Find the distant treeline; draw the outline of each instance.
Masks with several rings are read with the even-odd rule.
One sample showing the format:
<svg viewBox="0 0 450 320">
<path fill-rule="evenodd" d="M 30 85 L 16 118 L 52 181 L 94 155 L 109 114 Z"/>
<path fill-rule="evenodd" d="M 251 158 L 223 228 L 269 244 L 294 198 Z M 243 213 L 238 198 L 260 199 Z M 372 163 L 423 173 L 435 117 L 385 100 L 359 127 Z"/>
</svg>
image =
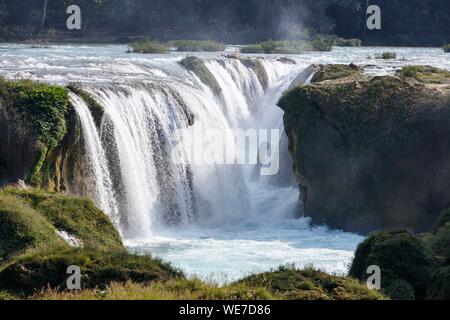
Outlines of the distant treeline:
<svg viewBox="0 0 450 320">
<path fill-rule="evenodd" d="M 360 38 L 367 44 L 424 45 L 440 45 L 450 42 L 450 0 L 248 0 L 0 0 L 0 40 L 24 40 L 31 37 L 50 37 L 66 32 L 67 6 L 75 4 L 80 6 L 83 20 L 82 30 L 75 32 L 80 37 L 108 35 L 120 40 L 131 37 L 146 36 L 163 41 L 175 39 L 208 39 L 231 43 L 252 43 L 269 39 L 300 39 L 305 36 L 305 28 L 322 33 L 332 33 L 345 38 Z M 366 7 L 373 4 L 380 5 L 382 12 L 382 29 L 378 31 L 370 31 L 365 29 Z"/>
</svg>

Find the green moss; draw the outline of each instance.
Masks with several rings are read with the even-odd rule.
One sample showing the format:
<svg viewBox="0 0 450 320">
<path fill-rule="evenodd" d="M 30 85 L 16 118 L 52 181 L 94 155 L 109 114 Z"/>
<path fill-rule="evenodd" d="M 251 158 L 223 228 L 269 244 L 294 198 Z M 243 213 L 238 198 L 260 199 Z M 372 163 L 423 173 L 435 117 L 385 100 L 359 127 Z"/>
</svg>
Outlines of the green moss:
<svg viewBox="0 0 450 320">
<path fill-rule="evenodd" d="M 137 53 L 150 54 L 164 54 L 168 52 L 168 48 L 163 44 L 159 42 L 155 41 L 151 41 L 150 39 L 143 39 L 138 41 L 137 41 L 130 44 L 129 48 L 129 52 Z"/>
<path fill-rule="evenodd" d="M 103 106 L 94 99 L 92 95 L 81 88 L 79 84 L 74 83 L 70 83 L 67 87 L 68 89 L 82 99 L 83 99 L 89 108 L 96 124 L 97 128 L 100 128 L 103 116 L 105 111 Z"/>
<path fill-rule="evenodd" d="M 200 40 L 175 40 L 168 42 L 169 46 L 177 47 L 177 51 L 184 52 L 218 52 L 225 51 L 225 44 L 214 41 Z"/>
<path fill-rule="evenodd" d="M 269 85 L 269 78 L 265 68 L 261 61 L 258 59 L 241 59 L 240 61 L 247 67 L 253 70 L 257 76 L 261 84 L 264 89 L 267 89 Z"/>
<path fill-rule="evenodd" d="M 440 84 L 450 84 L 450 71 L 437 68 L 429 66 L 421 66 L 413 65 L 411 66 L 407 66 L 397 72 L 396 74 L 401 77 L 417 79 L 416 80 L 423 83 Z"/>
<path fill-rule="evenodd" d="M 384 299 L 383 295 L 376 291 L 370 290 L 365 286 L 356 280 L 348 277 L 341 277 L 329 275 L 313 269 L 298 270 L 290 267 L 282 267 L 277 271 L 265 273 L 248 277 L 238 282 L 249 287 L 262 287 L 281 296 L 282 299 L 309 300 L 373 300 Z"/>
<path fill-rule="evenodd" d="M 87 199 L 67 196 L 56 193 L 48 193 L 36 190 L 28 190 L 6 189 L 1 192 L 0 195 L 9 196 L 13 196 L 27 204 L 36 211 L 58 230 L 65 231 L 73 235 L 82 241 L 85 247 L 106 249 L 109 248 L 122 248 L 122 242 L 119 234 L 106 215 L 94 205 L 92 201 Z"/>
<path fill-rule="evenodd" d="M 312 79 L 311 82 L 315 83 L 324 81 L 329 80 L 334 80 L 348 77 L 353 76 L 361 75 L 363 71 L 359 67 L 353 64 L 349 65 L 332 64 L 326 65 L 321 66 Z"/>
<path fill-rule="evenodd" d="M 205 85 L 209 86 L 216 95 L 219 95 L 221 92 L 221 88 L 213 74 L 209 70 L 206 66 L 203 60 L 192 56 L 188 56 L 180 61 L 180 63 L 183 67 L 197 75 L 197 76 Z"/>
<path fill-rule="evenodd" d="M 387 232 L 375 233 L 357 247 L 354 260 L 350 269 L 350 275 L 365 282 L 368 276 L 366 271 L 369 266 L 374 265 L 381 267 L 382 288 L 387 293 L 391 290 L 396 293 L 400 291 L 399 280 L 403 281 L 410 285 L 414 290 L 415 297 L 419 299 L 425 298 L 427 288 L 432 276 L 434 261 L 431 251 L 424 242 L 410 232 L 404 231 L 393 231 Z M 403 283 L 400 288 L 402 292 L 408 291 Z"/>
<path fill-rule="evenodd" d="M 36 83 L 27 80 L 15 81 L 6 81 L 0 77 L 0 97 L 5 104 L 6 109 L 14 122 L 14 126 L 20 139 L 24 141 L 34 141 L 37 152 L 36 157 L 27 177 L 27 181 L 32 184 L 37 186 L 41 185 L 47 176 L 51 175 L 51 172 L 41 172 L 47 158 L 52 151 L 61 143 L 67 132 L 67 126 L 66 119 L 68 115 L 69 98 L 67 89 L 61 87 L 44 84 Z"/>
<path fill-rule="evenodd" d="M 65 88 L 32 82 L 27 80 L 19 81 L 6 81 L 0 78 L 0 95 L 10 108 L 13 108 L 15 113 L 20 118 L 22 125 L 32 126 L 40 141 L 50 149 L 55 148 L 65 135 L 67 130 L 66 125 L 66 117 L 69 103 L 68 92 Z"/>
<path fill-rule="evenodd" d="M 400 145 L 412 145 L 421 140 L 420 132 L 406 126 L 407 121 L 416 113 L 416 106 L 420 98 L 421 90 L 406 82 L 392 77 L 375 77 L 371 80 L 328 84 L 320 84 L 297 87 L 285 93 L 278 104 L 286 113 L 285 120 L 294 122 L 300 119 L 307 124 L 302 133 L 302 140 L 314 139 L 314 135 L 309 135 L 307 131 L 319 119 L 323 119 L 326 111 L 326 118 L 333 123 L 335 129 L 339 131 L 343 140 L 351 147 L 352 152 L 358 152 L 362 149 L 373 148 L 381 152 L 388 152 Z M 323 78 L 328 78 L 326 74 Z"/>
<path fill-rule="evenodd" d="M 55 227 L 44 217 L 34 209 L 25 201 L 19 197 L 10 194 L 0 193 L 0 264 L 30 247 L 48 243 L 59 244 L 63 245 L 63 240 L 57 236 Z"/>
<path fill-rule="evenodd" d="M 81 282 L 82 288 L 104 288 L 112 282 L 124 282 L 131 281 L 141 283 L 145 283 L 153 281 L 161 281 L 184 276 L 179 271 L 175 270 L 169 265 L 147 256 L 139 256 L 127 253 L 123 250 L 118 250 L 103 251 L 87 249 L 46 250 L 44 249 L 20 256 L 0 272 L 0 288 L 17 295 L 26 296 L 37 292 L 48 287 L 59 289 L 66 289 L 67 267 L 74 265 L 79 266 L 82 274 Z"/>
</svg>

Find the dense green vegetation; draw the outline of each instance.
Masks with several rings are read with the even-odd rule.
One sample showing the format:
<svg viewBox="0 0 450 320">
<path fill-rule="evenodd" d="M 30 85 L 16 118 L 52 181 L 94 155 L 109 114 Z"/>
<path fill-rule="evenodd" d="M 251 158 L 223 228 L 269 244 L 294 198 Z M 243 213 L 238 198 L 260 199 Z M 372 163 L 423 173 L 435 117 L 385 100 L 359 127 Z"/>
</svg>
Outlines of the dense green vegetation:
<svg viewBox="0 0 450 320">
<path fill-rule="evenodd" d="M 28 181 L 35 185 L 39 185 L 44 184 L 53 173 L 48 171 L 44 163 L 51 153 L 59 144 L 63 139 L 67 132 L 67 127 L 66 118 L 68 113 L 69 103 L 68 90 L 62 87 L 38 83 L 27 80 L 9 81 L 0 78 L 0 98 L 4 105 L 6 111 L 13 120 L 15 129 L 18 135 L 18 139 L 22 141 L 33 139 L 36 143 L 37 153 L 36 158 L 27 178 Z"/>
<path fill-rule="evenodd" d="M 395 299 L 450 299 L 450 224 L 449 213 L 447 209 L 442 215 L 435 229 L 430 233 L 420 237 L 406 231 L 379 232 L 371 235 L 367 240 L 360 244 L 356 252 L 354 260 L 350 270 L 350 275 L 363 280 L 367 279 L 366 268 L 371 265 L 378 265 L 382 271 L 382 289 L 389 296 Z"/>
<path fill-rule="evenodd" d="M 130 44 L 129 52 L 137 53 L 156 54 L 163 54 L 168 52 L 168 48 L 164 44 L 154 41 L 152 41 L 148 39 L 143 39 L 138 41 L 137 41 Z"/>
<path fill-rule="evenodd" d="M 257 43 L 268 39 L 297 40 L 304 39 L 305 27 L 320 33 L 336 34 L 341 37 L 350 39 L 355 38 L 371 44 L 422 45 L 440 46 L 450 42 L 448 27 L 450 23 L 450 3 L 446 0 L 375 0 L 368 2 L 364 0 L 232 0 L 228 1 L 218 0 L 156 0 L 152 1 L 134 0 L 73 0 L 69 4 L 79 4 L 82 10 L 83 20 L 82 30 L 70 32 L 65 28 L 67 1 L 48 1 L 46 19 L 42 22 L 43 1 L 29 0 L 0 0 L 0 38 L 7 40 L 28 39 L 38 35 L 42 38 L 55 40 L 72 35 L 72 40 L 110 41 L 115 40 L 128 42 L 137 35 L 144 36 L 163 41 L 178 39 L 214 40 L 229 43 Z M 373 31 L 365 29 L 366 9 L 368 4 L 380 5 L 382 12 L 382 29 Z"/>
</svg>

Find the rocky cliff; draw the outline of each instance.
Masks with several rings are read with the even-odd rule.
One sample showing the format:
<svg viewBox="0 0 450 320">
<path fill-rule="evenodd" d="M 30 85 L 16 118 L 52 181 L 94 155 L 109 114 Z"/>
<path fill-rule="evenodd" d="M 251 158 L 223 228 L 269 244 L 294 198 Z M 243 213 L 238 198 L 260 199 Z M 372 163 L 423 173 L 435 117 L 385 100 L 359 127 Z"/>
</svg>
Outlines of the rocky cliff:
<svg viewBox="0 0 450 320">
<path fill-rule="evenodd" d="M 329 65 L 316 67 L 317 71 L 310 85 L 298 86 L 286 92 L 278 104 L 285 112 L 285 126 L 290 143 L 290 151 L 294 159 L 294 168 L 302 193 L 302 204 L 306 215 L 311 216 L 316 224 L 325 223 L 331 227 L 364 233 L 379 229 L 400 227 L 425 232 L 434 224 L 439 213 L 450 205 L 450 85 L 450 72 L 428 67 L 406 67 L 394 76 L 368 77 L 356 66 Z"/>
</svg>

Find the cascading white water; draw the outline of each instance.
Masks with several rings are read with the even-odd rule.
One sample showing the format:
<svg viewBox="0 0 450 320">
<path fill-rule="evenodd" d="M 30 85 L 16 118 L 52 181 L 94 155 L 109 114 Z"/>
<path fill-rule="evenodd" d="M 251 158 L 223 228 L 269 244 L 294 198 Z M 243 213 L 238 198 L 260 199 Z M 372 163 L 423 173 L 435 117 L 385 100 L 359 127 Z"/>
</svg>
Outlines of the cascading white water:
<svg viewBox="0 0 450 320">
<path fill-rule="evenodd" d="M 85 145 L 87 153 L 89 174 L 85 179 L 90 181 L 93 186 L 93 194 L 91 195 L 94 199 L 101 210 L 102 209 L 118 227 L 119 224 L 118 217 L 118 208 L 114 194 L 113 186 L 110 177 L 110 172 L 107 163 L 105 153 L 103 148 L 92 116 L 88 107 L 84 101 L 73 93 L 71 93 L 70 98 L 73 105 L 80 120 Z"/>
<path fill-rule="evenodd" d="M 207 61 L 206 65 L 216 78 L 222 90 L 221 96 L 217 97 L 192 73 L 186 73 L 190 78 L 188 82 L 174 81 L 141 83 L 135 86 L 127 85 L 86 88 L 105 109 L 100 133 L 92 132 L 96 127 L 84 125 L 86 135 L 100 137 L 86 145 L 91 154 L 102 154 L 102 164 L 105 157 L 109 166 L 115 166 L 109 181 L 113 181 L 116 194 L 96 192 L 105 197 L 98 200 L 101 206 L 111 199 L 120 205 L 116 210 L 121 213 L 117 223 L 126 239 L 148 239 L 163 225 L 185 223 L 196 221 L 215 223 L 222 223 L 242 220 L 242 211 L 249 218 L 263 212 L 284 211 L 289 206 L 289 212 L 293 217 L 299 193 L 293 185 L 284 188 L 273 185 L 270 179 L 263 181 L 255 180 L 255 166 L 227 166 L 203 163 L 188 165 L 174 163 L 170 157 L 175 143 L 183 139 L 178 136 L 181 129 L 199 127 L 203 129 L 214 128 L 228 135 L 227 139 L 233 139 L 231 129 L 261 128 L 282 130 L 281 113 L 274 105 L 295 72 L 289 72 L 281 62 L 264 63 L 269 81 L 268 95 L 263 99 L 265 92 L 255 72 L 234 58 L 220 61 L 214 60 Z M 86 118 L 86 107 L 74 96 L 80 118 Z M 93 169 L 97 180 L 101 181 L 107 171 Z M 106 150 L 103 157 L 102 147 L 98 145 L 101 140 Z M 276 82 L 283 76 L 289 76 L 280 83 Z M 272 194 L 276 189 L 277 197 L 264 195 Z M 205 141 L 187 141 L 191 144 Z M 98 160 L 91 165 L 97 167 Z M 192 125 L 190 118 L 196 119 Z M 232 154 L 235 150 L 225 150 Z"/>
</svg>

